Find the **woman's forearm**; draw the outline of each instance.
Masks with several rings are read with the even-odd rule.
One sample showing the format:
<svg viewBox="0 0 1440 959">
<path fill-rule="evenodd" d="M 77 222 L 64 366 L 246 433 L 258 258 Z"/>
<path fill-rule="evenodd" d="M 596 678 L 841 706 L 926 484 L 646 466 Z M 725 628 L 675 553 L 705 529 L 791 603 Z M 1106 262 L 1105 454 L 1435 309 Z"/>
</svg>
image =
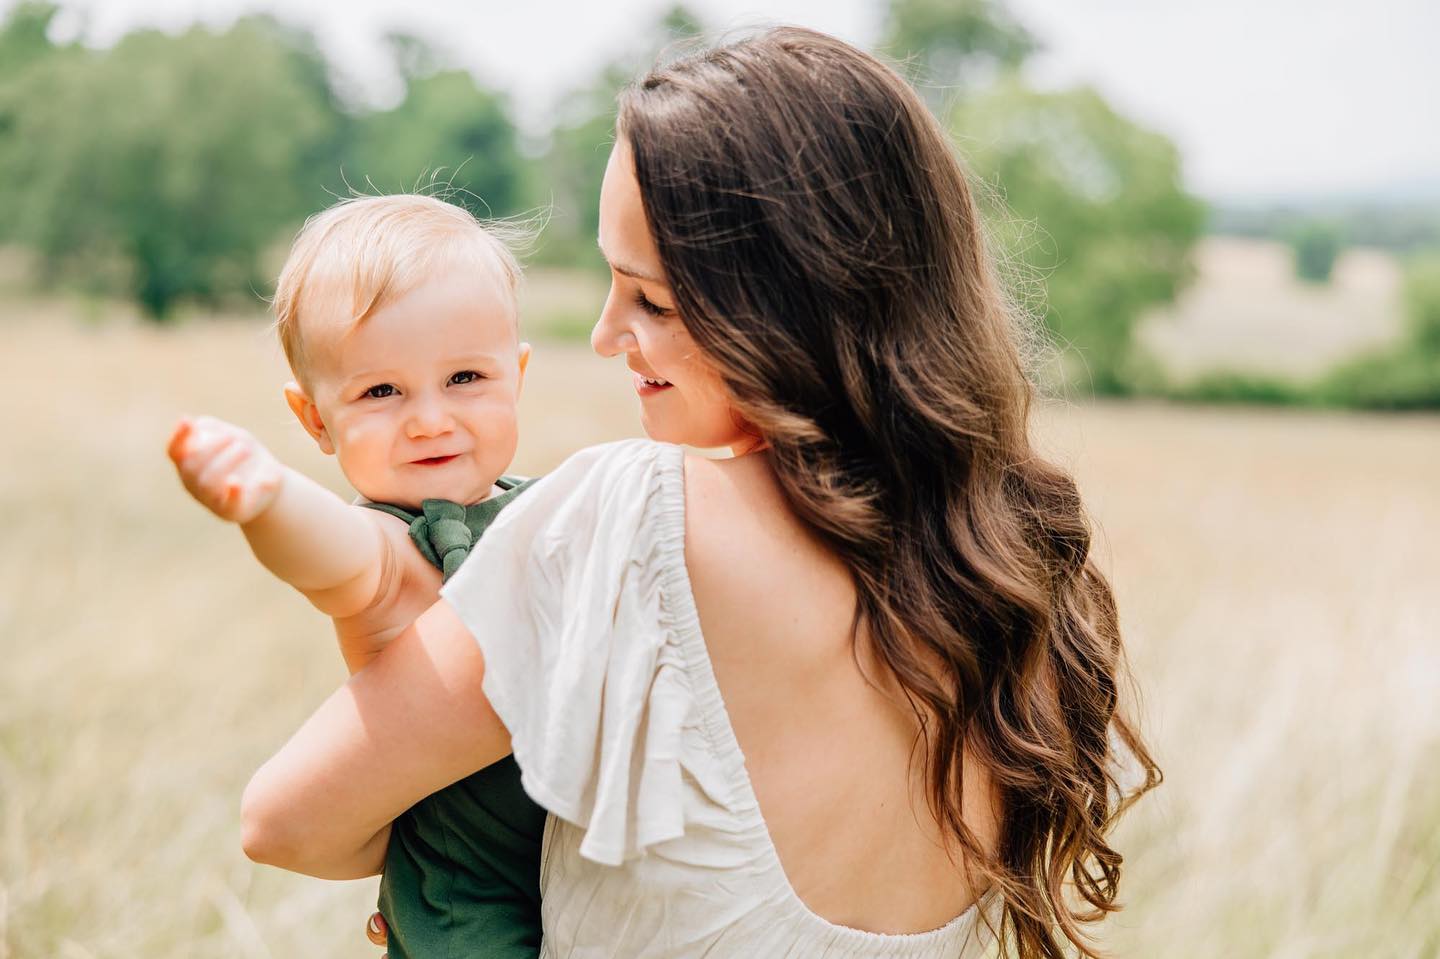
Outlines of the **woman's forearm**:
<svg viewBox="0 0 1440 959">
<path fill-rule="evenodd" d="M 391 827 L 389 823 L 357 848 L 349 852 L 308 842 L 302 837 L 292 836 L 284 819 L 271 820 L 249 800 L 249 789 L 242 803 L 242 847 L 247 857 L 256 862 L 323 879 L 338 880 L 360 879 L 380 874 L 383 867 Z"/>
<path fill-rule="evenodd" d="M 341 879 L 373 874 L 380 869 L 391 822 L 420 799 L 509 754 L 509 735 L 482 692 L 484 660 L 473 638 L 450 608 L 442 601 L 431 608 L 322 704 L 304 725 L 253 777 L 242 800 L 242 844 L 252 859 L 310 875 Z"/>
</svg>

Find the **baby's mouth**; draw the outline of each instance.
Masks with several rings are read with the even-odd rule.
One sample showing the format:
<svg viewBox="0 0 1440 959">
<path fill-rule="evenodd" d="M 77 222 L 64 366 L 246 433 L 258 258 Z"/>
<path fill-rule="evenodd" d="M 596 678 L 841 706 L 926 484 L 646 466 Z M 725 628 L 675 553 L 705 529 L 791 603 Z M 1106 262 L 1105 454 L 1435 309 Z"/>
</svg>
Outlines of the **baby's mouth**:
<svg viewBox="0 0 1440 959">
<path fill-rule="evenodd" d="M 458 458 L 458 454 L 450 454 L 452 455 L 430 457 L 414 461 L 412 461 L 412 465 L 429 466 L 434 466 L 443 465 Z"/>
</svg>

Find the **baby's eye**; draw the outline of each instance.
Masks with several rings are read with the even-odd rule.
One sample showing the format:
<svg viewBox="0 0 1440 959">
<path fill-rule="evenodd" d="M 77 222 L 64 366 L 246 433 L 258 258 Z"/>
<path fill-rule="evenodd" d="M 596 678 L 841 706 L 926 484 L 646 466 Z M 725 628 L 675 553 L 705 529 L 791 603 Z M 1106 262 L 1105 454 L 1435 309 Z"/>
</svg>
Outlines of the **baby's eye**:
<svg viewBox="0 0 1440 959">
<path fill-rule="evenodd" d="M 479 381 L 484 378 L 478 371 L 469 370 L 453 373 L 448 382 L 452 385 L 464 385 Z"/>
<path fill-rule="evenodd" d="M 362 395 L 363 398 L 372 398 L 376 399 L 385 398 L 394 395 L 396 391 L 392 384 L 384 383 L 369 387 Z"/>
</svg>

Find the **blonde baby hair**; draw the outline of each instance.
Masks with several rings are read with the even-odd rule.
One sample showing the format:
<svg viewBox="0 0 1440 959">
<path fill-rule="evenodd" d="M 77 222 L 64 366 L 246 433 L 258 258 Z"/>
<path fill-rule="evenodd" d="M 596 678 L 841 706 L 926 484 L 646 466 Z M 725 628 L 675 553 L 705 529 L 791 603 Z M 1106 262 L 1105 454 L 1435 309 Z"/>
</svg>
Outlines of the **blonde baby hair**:
<svg viewBox="0 0 1440 959">
<path fill-rule="evenodd" d="M 519 263 L 494 226 L 487 226 L 463 208 L 432 196 L 415 194 L 349 197 L 310 217 L 299 232 L 280 273 L 273 302 L 277 334 L 294 375 L 305 385 L 306 357 L 302 331 L 307 318 L 321 308 L 331 315 L 346 314 L 353 326 L 408 292 L 443 268 L 471 266 L 492 271 L 509 297 L 513 315 L 520 276 Z"/>
</svg>

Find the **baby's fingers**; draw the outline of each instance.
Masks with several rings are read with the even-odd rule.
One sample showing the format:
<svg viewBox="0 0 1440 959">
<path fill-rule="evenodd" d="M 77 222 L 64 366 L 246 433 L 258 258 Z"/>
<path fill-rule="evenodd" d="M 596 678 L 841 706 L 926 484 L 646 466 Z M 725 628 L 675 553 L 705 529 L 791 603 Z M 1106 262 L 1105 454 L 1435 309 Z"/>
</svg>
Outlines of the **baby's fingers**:
<svg viewBox="0 0 1440 959">
<path fill-rule="evenodd" d="M 224 506 L 227 518 L 242 524 L 250 522 L 270 506 L 278 492 L 279 482 L 267 479 L 257 480 L 254 476 L 242 475 L 238 477 L 232 476 L 226 484 Z"/>
<path fill-rule="evenodd" d="M 241 509 L 245 496 L 244 490 L 239 482 L 232 476 L 225 481 L 219 504 L 221 512 L 227 516 L 235 516 Z"/>
<path fill-rule="evenodd" d="M 232 438 L 226 437 L 224 446 L 199 470 L 196 482 L 199 487 L 210 492 L 218 500 L 222 498 L 230 485 L 240 486 L 239 472 L 251 452 L 245 444 L 235 442 Z"/>
<path fill-rule="evenodd" d="M 207 433 L 200 429 L 193 429 L 186 439 L 182 456 L 176 465 L 188 487 L 194 488 L 217 457 L 223 454 L 235 444 L 235 438 L 231 435 Z"/>
<path fill-rule="evenodd" d="M 167 445 L 167 455 L 178 467 L 185 455 L 189 439 L 194 429 L 193 421 L 187 416 L 180 419 L 174 429 Z"/>
</svg>

